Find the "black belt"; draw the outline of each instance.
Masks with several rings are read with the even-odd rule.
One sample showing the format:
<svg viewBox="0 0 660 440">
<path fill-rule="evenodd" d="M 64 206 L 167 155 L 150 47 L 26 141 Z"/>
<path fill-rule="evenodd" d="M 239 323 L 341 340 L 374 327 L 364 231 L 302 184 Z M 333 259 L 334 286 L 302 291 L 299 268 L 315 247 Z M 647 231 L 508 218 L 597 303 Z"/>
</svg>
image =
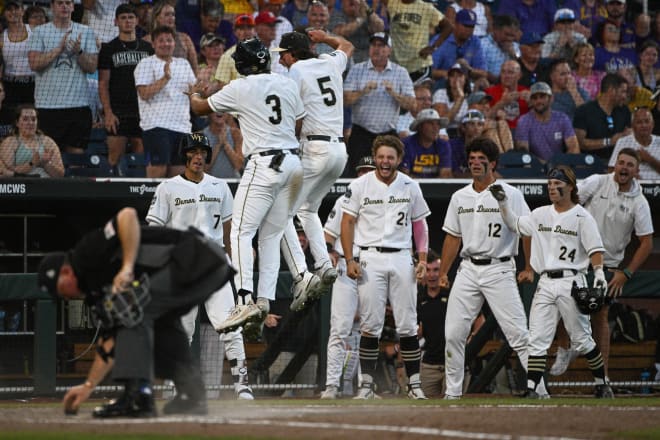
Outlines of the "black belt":
<svg viewBox="0 0 660 440">
<path fill-rule="evenodd" d="M 306 140 L 313 141 L 321 141 L 332 142 L 333 140 L 334 139 L 330 136 L 322 135 L 308 135 Z M 340 136 L 341 137 L 333 138 L 338 142 L 344 142 L 344 137 Z"/>
<path fill-rule="evenodd" d="M 567 270 L 545 271 L 544 274 L 550 278 L 555 279 L 567 277 L 577 275 L 578 271 L 574 269 L 567 269 Z"/>
<path fill-rule="evenodd" d="M 296 149 L 273 149 L 260 152 L 251 154 L 247 156 L 247 160 L 249 160 L 253 157 L 258 155 L 259 156 L 263 156 L 261 157 L 275 155 L 281 153 L 285 153 L 297 155 L 299 154 L 299 149 L 295 148 Z"/>
<path fill-rule="evenodd" d="M 363 251 L 372 250 L 374 250 L 381 253 L 395 253 L 400 251 L 403 250 L 399 248 L 381 247 L 376 247 L 370 246 L 372 247 L 367 247 L 359 246 L 359 249 Z"/>
<path fill-rule="evenodd" d="M 505 262 L 511 260 L 511 256 L 507 256 L 509 257 L 495 258 L 479 259 L 471 257 L 469 257 L 469 259 L 473 264 L 478 265 L 489 265 L 492 263 Z"/>
</svg>

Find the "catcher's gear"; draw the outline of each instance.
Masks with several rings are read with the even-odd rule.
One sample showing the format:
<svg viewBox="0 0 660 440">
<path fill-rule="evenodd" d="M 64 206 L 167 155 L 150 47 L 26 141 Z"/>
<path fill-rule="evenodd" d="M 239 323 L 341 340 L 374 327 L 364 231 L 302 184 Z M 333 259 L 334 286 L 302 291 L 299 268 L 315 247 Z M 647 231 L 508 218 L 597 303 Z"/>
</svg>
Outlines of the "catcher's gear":
<svg viewBox="0 0 660 440">
<path fill-rule="evenodd" d="M 132 328 L 142 322 L 144 315 L 144 307 L 150 302 L 151 298 L 149 290 L 150 284 L 147 274 L 143 274 L 139 280 L 133 281 L 129 287 L 123 291 L 118 293 L 112 293 L 112 286 L 109 285 L 103 288 L 103 299 L 98 303 L 92 306 L 93 316 L 101 323 L 104 328 L 110 328 L 121 326 L 128 328 Z"/>
<path fill-rule="evenodd" d="M 571 291 L 571 295 L 574 299 L 578 307 L 579 311 L 583 314 L 591 314 L 599 311 L 603 306 L 605 299 L 605 289 L 601 287 L 596 287 L 592 288 L 586 287 L 578 287 L 577 283 L 574 280 Z"/>
<path fill-rule="evenodd" d="M 253 74 L 270 72 L 270 67 L 271 57 L 268 48 L 266 48 L 259 38 L 254 37 L 237 44 L 236 50 L 232 56 L 234 60 L 236 69 L 241 75 L 247 76 Z"/>
<path fill-rule="evenodd" d="M 497 184 L 492 184 L 488 188 L 493 196 L 497 201 L 503 201 L 507 199 L 506 193 L 501 185 Z"/>
<path fill-rule="evenodd" d="M 212 149 L 209 143 L 208 138 L 203 134 L 194 132 L 189 134 L 185 134 L 181 139 L 179 145 L 179 150 L 178 152 L 184 163 L 187 163 L 187 153 L 191 150 L 195 149 L 200 148 L 204 149 L 207 153 L 206 160 L 206 164 L 211 163 L 212 155 Z"/>
</svg>

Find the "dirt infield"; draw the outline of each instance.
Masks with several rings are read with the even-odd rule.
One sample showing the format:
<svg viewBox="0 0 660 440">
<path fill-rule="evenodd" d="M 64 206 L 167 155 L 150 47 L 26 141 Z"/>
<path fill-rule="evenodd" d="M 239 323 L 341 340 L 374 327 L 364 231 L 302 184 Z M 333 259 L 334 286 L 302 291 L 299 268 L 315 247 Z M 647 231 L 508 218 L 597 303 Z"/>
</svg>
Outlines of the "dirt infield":
<svg viewBox="0 0 660 440">
<path fill-rule="evenodd" d="M 78 416 L 64 416 L 61 407 L 55 403 L 3 403 L 0 407 L 0 437 L 9 432 L 36 431 L 120 434 L 163 434 L 167 435 L 234 436 L 256 438 L 312 438 L 317 439 L 357 438 L 361 440 L 382 439 L 449 438 L 503 440 L 508 439 L 598 439 L 633 438 L 632 431 L 646 431 L 655 430 L 653 434 L 634 438 L 652 438 L 660 433 L 660 399 L 617 399 L 608 402 L 591 399 L 568 399 L 560 398 L 542 402 L 528 402 L 518 399 L 475 399 L 466 398 L 459 403 L 444 401 L 411 402 L 400 398 L 366 403 L 342 400 L 328 403 L 316 400 L 302 400 L 262 399 L 254 402 L 210 401 L 209 416 L 182 417 L 166 416 L 149 419 L 128 419 L 98 420 L 91 417 L 92 404 L 83 407 Z"/>
</svg>

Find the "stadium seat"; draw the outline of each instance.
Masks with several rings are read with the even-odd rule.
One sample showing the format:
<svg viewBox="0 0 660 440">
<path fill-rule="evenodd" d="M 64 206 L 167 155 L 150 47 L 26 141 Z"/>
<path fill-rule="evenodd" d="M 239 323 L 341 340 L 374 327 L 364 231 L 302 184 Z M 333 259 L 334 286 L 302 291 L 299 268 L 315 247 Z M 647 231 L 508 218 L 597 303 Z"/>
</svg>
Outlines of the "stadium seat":
<svg viewBox="0 0 660 440">
<path fill-rule="evenodd" d="M 111 177 L 112 173 L 111 168 L 105 156 L 94 154 L 89 154 L 85 153 L 81 154 L 75 153 L 62 153 L 62 159 L 65 169 L 65 177 Z"/>
<path fill-rule="evenodd" d="M 579 179 L 583 179 L 593 174 L 597 174 L 606 172 L 606 166 L 603 160 L 600 158 L 591 154 L 573 154 L 561 153 L 553 156 L 548 163 L 548 170 L 559 165 L 568 165 L 574 170 L 577 178 Z"/>
<path fill-rule="evenodd" d="M 532 154 L 526 151 L 520 151 L 513 150 L 502 153 L 499 157 L 497 172 L 504 178 L 545 178 L 545 166 Z"/>
<path fill-rule="evenodd" d="M 87 147 L 87 153 L 91 155 L 96 154 L 100 155 L 107 156 L 108 152 L 107 141 L 106 143 L 107 136 L 106 129 L 102 128 L 92 128 L 89 139 Z"/>
<path fill-rule="evenodd" d="M 122 156 L 120 160 L 119 167 L 122 176 L 129 177 L 133 177 L 142 178 L 146 177 L 146 158 L 144 154 L 130 153 Z"/>
</svg>

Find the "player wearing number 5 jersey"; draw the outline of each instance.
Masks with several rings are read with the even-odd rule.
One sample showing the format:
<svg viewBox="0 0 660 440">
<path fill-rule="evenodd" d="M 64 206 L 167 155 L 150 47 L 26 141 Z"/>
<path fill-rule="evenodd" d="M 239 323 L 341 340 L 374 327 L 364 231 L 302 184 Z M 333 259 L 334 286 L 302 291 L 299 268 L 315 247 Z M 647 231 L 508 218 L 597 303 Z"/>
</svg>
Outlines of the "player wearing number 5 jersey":
<svg viewBox="0 0 660 440">
<path fill-rule="evenodd" d="M 306 114 L 296 84 L 290 79 L 280 75 L 270 73 L 270 53 L 259 39 L 253 38 L 239 43 L 233 56 L 238 72 L 246 76 L 228 83 L 224 88 L 207 99 L 203 99 L 198 91 L 199 84 L 190 87 L 191 107 L 195 113 L 228 112 L 238 118 L 243 136 L 243 152 L 247 161 L 235 198 L 231 235 L 232 261 L 237 269 L 235 283 L 239 296 L 239 303 L 228 319 L 216 331 L 232 331 L 248 321 L 261 322 L 269 311 L 269 300 L 275 300 L 275 289 L 280 262 L 279 249 L 285 227 L 292 220 L 302 184 L 303 172 L 298 152 L 298 142 L 295 136 L 296 126 Z M 257 304 L 252 303 L 253 283 L 253 258 L 252 241 L 258 230 L 259 275 Z M 307 271 L 303 276 L 305 287 L 314 288 L 320 283 L 317 277 Z"/>
<path fill-rule="evenodd" d="M 426 399 L 422 390 L 419 376 L 421 355 L 417 333 L 416 294 L 416 281 L 425 278 L 428 246 L 428 232 L 426 218 L 431 213 L 416 181 L 397 171 L 403 157 L 403 145 L 397 136 L 387 135 L 375 138 L 372 150 L 377 169 L 354 180 L 345 194 L 341 227 L 341 241 L 349 277 L 357 280 L 358 288 L 361 339 L 359 356 L 361 369 L 360 386 L 356 399 L 374 399 L 373 377 L 379 353 L 379 339 L 384 325 L 385 309 L 388 299 L 392 308 L 400 343 L 401 353 L 409 379 L 408 388 L 408 397 L 414 399 Z M 413 235 L 420 262 L 416 268 L 413 260 L 411 235 Z M 352 253 L 355 245 L 359 250 L 359 256 Z"/>
<path fill-rule="evenodd" d="M 331 53 L 318 56 L 311 50 L 309 36 L 298 32 L 291 32 L 283 35 L 279 47 L 274 50 L 280 53 L 280 63 L 289 69 L 289 77 L 296 82 L 307 113 L 303 121 L 300 135 L 301 157 L 303 169 L 303 182 L 299 206 L 294 209 L 309 240 L 311 253 L 314 257 L 317 273 L 324 285 L 312 293 L 318 296 L 330 290 L 330 286 L 337 277 L 337 272 L 331 263 L 325 243 L 322 225 L 318 215 L 318 210 L 323 199 L 344 169 L 347 159 L 346 148 L 342 134 L 343 126 L 343 85 L 342 74 L 353 51 L 353 45 L 341 37 L 328 35 L 323 30 L 311 30 L 308 34 L 314 42 L 328 44 L 336 50 Z M 281 246 L 282 253 L 292 274 L 302 274 L 306 269 L 304 254 L 300 246 L 293 222 L 287 226 Z M 291 310 L 301 310 L 309 299 L 305 296 L 306 289 L 294 289 L 294 298 L 291 305 Z"/>
<path fill-rule="evenodd" d="M 460 264 L 449 296 L 445 326 L 446 345 L 445 350 L 446 399 L 458 398 L 462 395 L 464 375 L 465 346 L 472 324 L 486 300 L 510 346 L 516 351 L 523 368 L 527 369 L 527 354 L 528 338 L 527 319 L 517 287 L 515 257 L 518 252 L 519 236 L 503 224 L 497 202 L 486 188 L 495 181 L 494 171 L 499 157 L 498 147 L 488 139 L 478 138 L 468 145 L 466 152 L 473 182 L 455 193 L 451 198 L 442 230 L 447 233 L 443 244 L 440 269 L 440 287 L 449 288 L 448 273 L 462 244 Z M 510 185 L 502 184 L 511 200 L 511 209 L 519 215 L 524 215 L 530 212 L 520 191 Z M 519 275 L 519 280 L 528 280 L 534 276 L 528 269 Z"/>
<path fill-rule="evenodd" d="M 528 398 L 539 398 L 535 390 L 545 370 L 547 351 L 552 343 L 558 321 L 561 317 L 575 349 L 586 357 L 596 385 L 596 397 L 609 398 L 614 396 L 606 380 L 602 355 L 592 337 L 589 316 L 581 313 L 571 294 L 574 285 L 579 288 L 587 286 L 586 273 L 590 263 L 594 269 L 594 288 L 602 288 L 605 292 L 607 285 L 603 269 L 603 245 L 596 222 L 586 209 L 579 205 L 575 173 L 568 166 L 558 166 L 548 173 L 548 194 L 552 204 L 535 209 L 530 215 L 518 215 L 510 206 L 508 193 L 503 192 L 498 185 L 493 185 L 490 190 L 499 202 L 501 215 L 509 229 L 532 238 L 530 265 L 540 276 L 530 312 L 530 330 L 528 384 Z"/>
</svg>

